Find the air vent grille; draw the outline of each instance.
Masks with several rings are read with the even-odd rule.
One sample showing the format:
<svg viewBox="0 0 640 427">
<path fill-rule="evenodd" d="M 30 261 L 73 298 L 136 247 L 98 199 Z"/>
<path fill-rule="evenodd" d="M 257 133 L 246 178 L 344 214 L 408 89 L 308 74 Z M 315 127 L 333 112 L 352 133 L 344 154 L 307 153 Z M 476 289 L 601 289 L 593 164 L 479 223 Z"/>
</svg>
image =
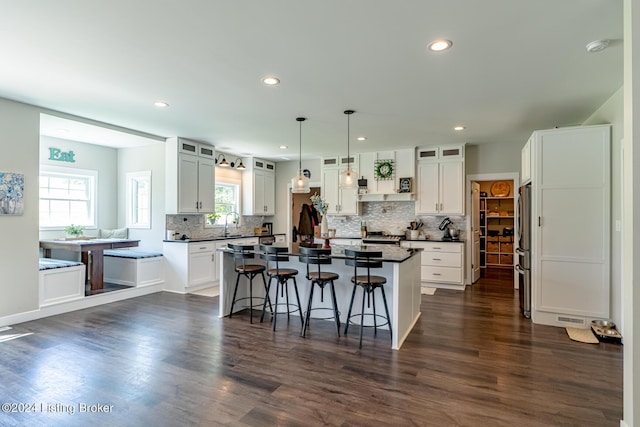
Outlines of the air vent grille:
<svg viewBox="0 0 640 427">
<path fill-rule="evenodd" d="M 572 318 L 568 317 L 558 316 L 557 319 L 557 321 L 562 322 L 576 324 L 580 324 L 584 325 L 585 323 L 584 319 Z"/>
</svg>

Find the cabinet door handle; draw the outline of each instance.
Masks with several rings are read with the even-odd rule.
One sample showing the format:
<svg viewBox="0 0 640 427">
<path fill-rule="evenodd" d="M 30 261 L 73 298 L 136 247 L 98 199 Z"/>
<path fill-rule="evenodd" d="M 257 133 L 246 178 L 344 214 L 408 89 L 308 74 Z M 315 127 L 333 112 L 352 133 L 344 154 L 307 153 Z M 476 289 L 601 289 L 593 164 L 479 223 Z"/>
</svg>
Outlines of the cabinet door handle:
<svg viewBox="0 0 640 427">
<path fill-rule="evenodd" d="M 211 259 L 213 263 L 214 261 L 215 263 L 215 253 L 212 253 Z"/>
<path fill-rule="evenodd" d="M 442 274 L 438 273 L 432 273 L 433 276 L 439 276 Z"/>
<path fill-rule="evenodd" d="M 436 258 L 432 258 L 433 261 L 443 261 L 440 259 Z"/>
<path fill-rule="evenodd" d="M 436 202 L 435 206 L 435 210 L 438 211 L 438 203 Z"/>
<path fill-rule="evenodd" d="M 432 249 L 436 250 L 440 250 L 442 248 L 440 247 L 433 247 Z"/>
<path fill-rule="evenodd" d="M 444 204 L 440 203 L 440 211 L 444 210 L 443 209 L 443 205 Z"/>
</svg>

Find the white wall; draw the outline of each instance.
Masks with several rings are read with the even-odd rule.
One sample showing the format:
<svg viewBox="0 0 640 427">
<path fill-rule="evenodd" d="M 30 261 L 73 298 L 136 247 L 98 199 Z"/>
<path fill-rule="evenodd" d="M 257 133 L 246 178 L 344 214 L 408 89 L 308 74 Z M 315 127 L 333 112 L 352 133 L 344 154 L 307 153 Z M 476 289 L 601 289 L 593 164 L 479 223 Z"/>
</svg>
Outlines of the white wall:
<svg viewBox="0 0 640 427">
<path fill-rule="evenodd" d="M 43 165 L 97 171 L 97 186 L 96 190 L 97 200 L 97 227 L 86 228 L 86 236 L 96 236 L 98 228 L 112 229 L 118 227 L 117 214 L 119 209 L 118 202 L 117 174 L 118 166 L 117 150 L 113 148 L 56 138 L 41 136 L 40 141 L 40 164 Z M 64 153 L 73 150 L 75 162 L 73 163 L 49 160 L 49 147 L 60 148 Z M 65 236 L 64 230 L 40 231 L 40 238 L 45 239 Z"/>
<path fill-rule="evenodd" d="M 0 128 L 2 132 L 0 145 L 2 152 L 0 159 L 0 171 L 25 174 L 24 213 L 20 216 L 0 216 L 0 234 L 2 238 L 0 247 L 0 317 L 38 309 L 38 259 L 39 255 L 38 240 L 39 195 L 38 182 L 39 159 L 38 155 L 39 139 L 39 108 L 0 98 Z"/>
<path fill-rule="evenodd" d="M 610 316 L 618 326 L 624 327 L 622 320 L 622 232 L 616 230 L 616 221 L 622 221 L 622 146 L 624 113 L 623 96 L 622 86 L 616 93 L 585 121 L 584 125 L 612 124 L 611 161 L 611 240 L 611 299 Z"/>
<path fill-rule="evenodd" d="M 527 140 L 504 143 L 495 143 L 467 144 L 465 147 L 465 166 L 467 175 L 495 173 L 520 173 L 521 163 L 521 149 L 525 144 Z"/>
<path fill-rule="evenodd" d="M 164 143 L 157 143 L 141 147 L 117 149 L 118 181 L 117 191 L 118 197 L 117 228 L 126 227 L 126 173 L 133 172 L 151 171 L 152 191 L 151 202 L 152 206 L 151 213 L 151 229 L 143 229 L 129 228 L 129 238 L 140 240 L 139 247 L 144 250 L 162 252 L 162 241 L 165 237 L 165 147 Z"/>
</svg>

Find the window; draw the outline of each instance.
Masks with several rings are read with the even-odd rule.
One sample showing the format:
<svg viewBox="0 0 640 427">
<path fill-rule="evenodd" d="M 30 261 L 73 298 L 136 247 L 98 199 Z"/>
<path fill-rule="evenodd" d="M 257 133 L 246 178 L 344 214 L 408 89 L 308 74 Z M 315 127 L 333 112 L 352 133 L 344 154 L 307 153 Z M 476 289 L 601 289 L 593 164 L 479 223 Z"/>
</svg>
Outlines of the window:
<svg viewBox="0 0 640 427">
<path fill-rule="evenodd" d="M 131 172 L 126 174 L 126 198 L 127 208 L 126 225 L 130 228 L 138 228 L 151 229 L 151 171 L 144 171 L 142 172 Z"/>
<path fill-rule="evenodd" d="M 96 227 L 96 202 L 95 191 L 98 172 L 78 169 L 51 167 L 42 167 L 39 180 L 39 191 L 40 203 L 39 214 L 40 228 L 58 229 L 66 227 L 72 224 L 90 227 Z"/>
<path fill-rule="evenodd" d="M 215 213 L 206 215 L 206 224 L 210 226 L 224 226 L 226 220 L 229 225 L 234 224 L 239 225 L 240 215 L 239 216 L 240 208 L 239 200 L 240 186 L 237 184 L 220 182 L 216 182 L 215 189 Z"/>
</svg>

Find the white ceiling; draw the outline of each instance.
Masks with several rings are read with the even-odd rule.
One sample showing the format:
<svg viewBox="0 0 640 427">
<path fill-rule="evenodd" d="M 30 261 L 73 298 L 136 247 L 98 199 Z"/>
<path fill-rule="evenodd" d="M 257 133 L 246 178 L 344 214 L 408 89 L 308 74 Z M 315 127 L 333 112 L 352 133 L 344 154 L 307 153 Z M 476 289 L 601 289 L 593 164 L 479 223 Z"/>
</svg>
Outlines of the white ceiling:
<svg viewBox="0 0 640 427">
<path fill-rule="evenodd" d="M 522 145 L 533 130 L 581 123 L 622 85 L 622 2 L 617 0 L 413 0 L 235 1 L 115 0 L 96 2 L 77 0 L 50 0 L 18 1 L 2 0 L 0 18 L 0 96 L 159 136 L 179 136 L 209 142 L 224 152 L 256 155 L 277 160 L 282 156 L 298 158 L 298 116 L 307 116 L 302 132 L 304 158 L 346 152 L 346 108 L 357 110 L 351 118 L 352 152 L 459 142 L 473 143 L 504 142 Z M 452 50 L 428 54 L 425 46 L 438 36 L 453 40 Z M 604 38 L 612 40 L 608 50 L 589 54 L 584 47 L 588 42 Z M 283 83 L 274 88 L 261 84 L 262 76 L 277 75 Z M 159 98 L 171 105 L 163 110 L 152 105 Z M 451 130 L 458 123 L 468 127 L 462 133 Z M 358 135 L 367 135 L 367 142 L 352 141 Z"/>
</svg>

